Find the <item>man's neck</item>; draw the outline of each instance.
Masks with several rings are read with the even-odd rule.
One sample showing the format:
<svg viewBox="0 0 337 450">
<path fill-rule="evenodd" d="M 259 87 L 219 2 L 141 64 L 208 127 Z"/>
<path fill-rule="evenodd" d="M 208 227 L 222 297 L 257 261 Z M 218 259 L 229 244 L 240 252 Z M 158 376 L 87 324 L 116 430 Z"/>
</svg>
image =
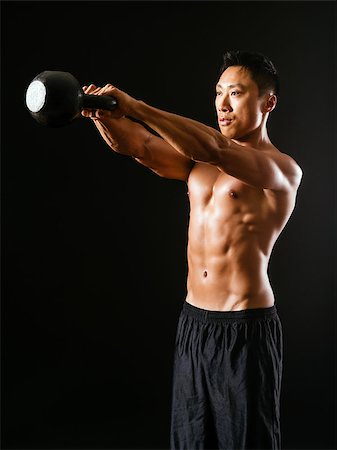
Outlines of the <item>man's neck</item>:
<svg viewBox="0 0 337 450">
<path fill-rule="evenodd" d="M 272 144 L 269 138 L 267 128 L 264 122 L 262 125 L 251 133 L 238 139 L 233 139 L 233 141 L 240 145 L 254 148 L 258 150 L 262 150 L 266 148 L 271 146 Z"/>
</svg>

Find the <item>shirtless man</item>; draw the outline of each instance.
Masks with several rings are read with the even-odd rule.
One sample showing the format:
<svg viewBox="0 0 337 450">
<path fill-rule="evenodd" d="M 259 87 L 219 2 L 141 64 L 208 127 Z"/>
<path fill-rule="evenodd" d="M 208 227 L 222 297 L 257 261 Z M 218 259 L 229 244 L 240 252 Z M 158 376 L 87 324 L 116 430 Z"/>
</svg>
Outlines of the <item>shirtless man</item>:
<svg viewBox="0 0 337 450">
<path fill-rule="evenodd" d="M 173 382 L 171 437 L 171 448 L 188 450 L 209 448 L 230 449 L 261 448 L 280 449 L 280 397 L 282 366 L 282 329 L 267 271 L 271 253 L 276 240 L 285 226 L 295 206 L 296 194 L 301 181 L 302 171 L 294 159 L 278 150 L 269 140 L 266 120 L 277 104 L 278 76 L 272 62 L 259 53 L 231 51 L 224 54 L 224 61 L 216 88 L 215 104 L 220 132 L 194 120 L 160 110 L 130 96 L 110 84 L 103 87 L 85 86 L 84 91 L 89 94 L 114 96 L 119 106 L 114 112 L 100 111 L 82 111 L 84 116 L 92 118 L 101 135 L 113 151 L 130 156 L 162 177 L 181 180 L 187 183 L 190 203 L 190 218 L 188 240 L 188 264 L 187 295 L 178 324 Z M 150 133 L 149 128 L 158 134 Z"/>
</svg>

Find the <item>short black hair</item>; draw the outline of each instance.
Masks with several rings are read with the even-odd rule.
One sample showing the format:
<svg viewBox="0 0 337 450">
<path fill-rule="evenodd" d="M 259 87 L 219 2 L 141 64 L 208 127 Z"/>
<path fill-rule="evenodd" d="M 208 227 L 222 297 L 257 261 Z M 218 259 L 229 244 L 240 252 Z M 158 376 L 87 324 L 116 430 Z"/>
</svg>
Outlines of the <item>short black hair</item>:
<svg viewBox="0 0 337 450">
<path fill-rule="evenodd" d="M 220 76 L 229 66 L 241 66 L 248 70 L 252 78 L 258 86 L 260 96 L 266 93 L 268 89 L 272 89 L 274 94 L 278 96 L 280 91 L 280 83 L 279 76 L 275 67 L 271 60 L 264 55 L 258 52 L 235 50 L 225 51 L 223 58 L 223 63 L 220 69 Z"/>
</svg>

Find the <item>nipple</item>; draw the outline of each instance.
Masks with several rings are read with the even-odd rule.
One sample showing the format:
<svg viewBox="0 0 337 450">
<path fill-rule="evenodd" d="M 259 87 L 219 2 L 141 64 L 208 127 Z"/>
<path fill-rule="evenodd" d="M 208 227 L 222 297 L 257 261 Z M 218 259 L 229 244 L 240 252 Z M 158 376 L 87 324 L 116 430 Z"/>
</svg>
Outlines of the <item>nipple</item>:
<svg viewBox="0 0 337 450">
<path fill-rule="evenodd" d="M 238 196 L 236 192 L 234 191 L 229 191 L 229 195 L 230 197 L 235 199 L 239 197 Z"/>
<path fill-rule="evenodd" d="M 203 274 L 204 277 L 207 277 L 207 271 L 205 270 Z"/>
</svg>

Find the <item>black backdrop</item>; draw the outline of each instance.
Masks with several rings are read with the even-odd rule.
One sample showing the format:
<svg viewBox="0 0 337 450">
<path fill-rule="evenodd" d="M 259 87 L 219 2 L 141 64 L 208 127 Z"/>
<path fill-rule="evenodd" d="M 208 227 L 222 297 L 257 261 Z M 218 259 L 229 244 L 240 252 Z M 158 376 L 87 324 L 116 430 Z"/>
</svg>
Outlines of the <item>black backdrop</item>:
<svg viewBox="0 0 337 450">
<path fill-rule="evenodd" d="M 186 263 L 185 249 L 189 213 L 185 186 L 182 182 L 163 179 L 126 157 L 111 153 L 89 120 L 79 119 L 61 129 L 47 129 L 35 123 L 24 107 L 24 93 L 30 81 L 42 70 L 64 70 L 73 73 L 81 84 L 110 82 L 152 105 L 216 126 L 213 104 L 214 89 L 223 50 L 235 48 L 262 51 L 275 62 L 281 77 L 281 98 L 268 124 L 272 141 L 283 151 L 292 155 L 303 168 L 304 176 L 295 211 L 274 249 L 269 271 L 284 332 L 284 365 L 282 399 L 283 448 L 334 448 L 335 399 L 334 210 L 334 58 L 334 2 L 72 2 L 2 2 L 2 436 L 2 448 L 168 448 L 171 372 L 176 321 L 185 295 Z"/>
</svg>

